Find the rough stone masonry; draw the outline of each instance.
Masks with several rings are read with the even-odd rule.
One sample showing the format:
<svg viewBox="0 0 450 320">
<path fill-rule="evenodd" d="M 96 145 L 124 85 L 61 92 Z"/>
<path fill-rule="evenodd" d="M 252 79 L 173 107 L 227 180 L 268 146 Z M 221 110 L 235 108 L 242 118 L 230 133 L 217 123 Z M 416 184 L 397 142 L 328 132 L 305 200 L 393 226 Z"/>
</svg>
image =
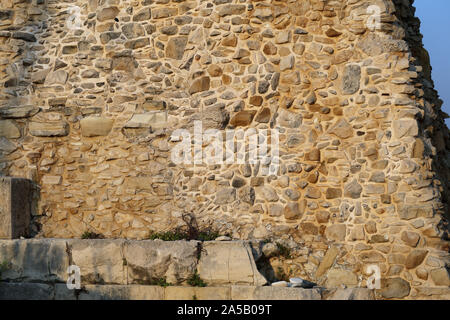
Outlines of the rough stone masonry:
<svg viewBox="0 0 450 320">
<path fill-rule="evenodd" d="M 144 239 L 150 231 L 167 231 L 183 226 L 182 213 L 194 214 L 200 227 L 210 228 L 238 239 L 276 239 L 292 249 L 292 258 L 278 263 L 287 273 L 330 285 L 365 286 L 368 276 L 365 272 L 368 265 L 379 266 L 387 298 L 432 296 L 448 289 L 449 250 L 450 138 L 438 96 L 433 87 L 429 57 L 422 45 L 419 20 L 415 16 L 411 0 L 304 0 L 300 1 L 242 0 L 1 0 L 0 17 L 0 172 L 4 175 L 31 179 L 40 189 L 39 206 L 32 208 L 31 234 L 37 237 L 75 238 L 90 230 L 109 238 Z M 170 152 L 177 142 L 170 140 L 174 129 L 192 129 L 194 121 L 201 120 L 205 129 L 280 128 L 279 174 L 265 177 L 262 173 L 267 163 L 189 166 L 172 164 Z M 370 29 L 370 4 L 381 8 L 378 27 Z M 236 150 L 246 146 L 236 143 Z"/>
</svg>

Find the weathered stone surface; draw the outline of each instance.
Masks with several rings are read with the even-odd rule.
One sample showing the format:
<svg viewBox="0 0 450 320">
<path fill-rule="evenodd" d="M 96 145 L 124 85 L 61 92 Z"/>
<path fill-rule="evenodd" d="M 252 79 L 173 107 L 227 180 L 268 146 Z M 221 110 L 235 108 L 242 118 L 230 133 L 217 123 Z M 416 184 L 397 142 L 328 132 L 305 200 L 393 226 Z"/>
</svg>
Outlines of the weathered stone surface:
<svg viewBox="0 0 450 320">
<path fill-rule="evenodd" d="M 9 264 L 7 270 L 2 273 L 1 277 L 3 281 L 18 281 L 31 282 L 35 281 L 44 282 L 48 282 L 52 281 L 63 282 L 67 280 L 67 269 L 69 265 L 69 258 L 66 252 L 66 241 L 55 239 L 34 239 L 32 240 L 0 240 L 0 261 L 5 261 Z"/>
<path fill-rule="evenodd" d="M 327 228 L 325 232 L 327 239 L 332 240 L 339 241 L 343 241 L 345 240 L 346 232 L 346 225 L 344 224 L 336 224 L 328 227 Z"/>
<path fill-rule="evenodd" d="M 346 139 L 352 136 L 353 136 L 353 130 L 351 126 L 346 119 L 339 119 L 341 120 L 337 121 L 335 125 L 331 128 L 329 132 L 337 136 L 342 139 Z"/>
<path fill-rule="evenodd" d="M 412 269 L 420 265 L 424 260 L 428 252 L 428 250 L 418 249 L 414 249 L 416 250 L 411 251 L 407 257 L 406 260 L 405 265 L 407 269 Z"/>
<path fill-rule="evenodd" d="M 433 281 L 435 285 L 440 286 L 445 286 L 449 287 L 450 285 L 450 278 L 449 271 L 445 268 L 437 268 L 439 269 L 434 269 L 430 271 L 430 274 Z"/>
<path fill-rule="evenodd" d="M 338 248 L 334 246 L 331 246 L 327 251 L 324 257 L 316 271 L 316 277 L 319 278 L 328 271 L 328 270 L 333 264 L 339 252 Z"/>
<path fill-rule="evenodd" d="M 282 270 L 307 275 L 314 281 L 325 285 L 328 269 L 352 270 L 364 286 L 363 266 L 379 263 L 384 277 L 402 277 L 411 284 L 411 298 L 436 297 L 431 271 L 446 265 L 446 256 L 438 251 L 449 247 L 438 226 L 445 226 L 445 203 L 450 203 L 449 135 L 432 82 L 428 56 L 421 43 L 418 25 L 410 1 L 396 1 L 382 13 L 381 28 L 369 30 L 368 0 L 318 1 L 237 1 L 225 0 L 197 1 L 144 0 L 129 4 L 122 1 L 90 1 L 86 4 L 72 3 L 81 6 L 81 21 L 57 1 L 6 1 L 7 8 L 0 11 L 0 54 L 2 81 L 0 88 L 0 175 L 28 177 L 39 183 L 41 194 L 30 225 L 31 236 L 79 238 L 87 229 L 109 238 L 145 239 L 150 231 L 173 231 L 185 225 L 181 216 L 185 211 L 195 215 L 199 229 L 209 229 L 241 239 L 285 239 L 294 254 L 291 260 L 273 256 L 271 261 L 272 273 Z M 199 149 L 192 148 L 200 137 L 194 130 L 194 121 L 201 121 L 203 130 L 215 129 L 214 138 L 236 133 L 234 144 L 227 144 L 225 164 L 206 163 L 212 143 L 201 137 L 204 154 L 202 163 L 173 163 L 172 152 L 184 142 L 191 143 L 182 154 L 200 155 Z M 329 246 L 336 241 L 343 257 L 335 257 L 320 278 L 313 279 Z M 407 269 L 405 263 L 418 264 L 408 254 L 418 249 L 430 252 L 418 266 Z M 274 142 L 263 156 L 252 162 L 248 151 L 263 150 L 263 142 Z M 256 129 L 261 135 L 257 144 L 236 137 Z M 91 117 L 105 118 L 107 123 L 93 123 L 87 136 L 85 120 Z M 181 130 L 189 135 L 172 137 L 172 132 Z M 431 288 L 426 295 L 417 288 Z"/>
<path fill-rule="evenodd" d="M 170 286 L 165 288 L 165 300 L 193 300 L 195 296 L 196 300 L 231 300 L 231 287 L 184 287 Z"/>
<path fill-rule="evenodd" d="M 380 290 L 382 296 L 387 299 L 398 298 L 403 298 L 409 295 L 410 293 L 410 286 L 408 282 L 401 278 L 392 278 L 388 279 L 382 279 L 382 287 L 381 292 Z"/>
<path fill-rule="evenodd" d="M 67 122 L 63 121 L 56 122 L 29 122 L 29 131 L 31 135 L 38 137 L 58 137 L 67 136 L 69 133 L 69 126 Z"/>
<path fill-rule="evenodd" d="M 122 252 L 122 247 L 125 240 L 68 240 L 69 249 L 71 254 L 73 264 L 77 265 L 81 271 L 81 279 L 84 284 L 127 284 L 127 278 L 124 260 L 124 255 Z"/>
<path fill-rule="evenodd" d="M 333 290 L 329 292 L 325 293 L 325 300 L 376 300 L 375 296 L 374 291 L 366 288 L 348 288 L 342 289 L 338 288 L 340 289 Z"/>
<path fill-rule="evenodd" d="M 266 284 L 266 279 L 259 273 L 254 260 L 250 246 L 245 242 L 228 242 L 212 241 L 203 243 L 201 257 L 198 266 L 198 270 L 200 277 L 210 285 L 224 285 L 228 284 L 243 285 L 262 285 Z"/>
<path fill-rule="evenodd" d="M 192 83 L 189 89 L 189 93 L 192 94 L 198 93 L 199 92 L 206 91 L 210 89 L 210 78 L 208 77 L 200 77 L 202 78 L 195 79 Z"/>
<path fill-rule="evenodd" d="M 8 119 L 12 119 L 25 118 L 33 116 L 39 112 L 40 108 L 35 106 L 9 106 L 7 107 L 1 107 L 0 110 L 0 117 Z"/>
<path fill-rule="evenodd" d="M 167 114 L 164 110 L 159 112 L 159 111 L 142 114 L 134 114 L 130 120 L 125 124 L 124 128 L 147 128 L 158 129 L 167 127 L 168 123 L 167 122 Z"/>
<path fill-rule="evenodd" d="M 113 6 L 112 7 L 108 7 L 104 8 L 97 12 L 97 19 L 102 22 L 108 20 L 113 19 L 117 16 L 120 11 L 117 7 Z"/>
<path fill-rule="evenodd" d="M 197 264 L 197 250 L 198 243 L 195 241 L 188 242 L 184 241 L 166 242 L 162 241 L 147 241 L 131 242 L 124 242 L 123 257 L 125 259 L 128 271 L 128 279 L 129 283 L 144 284 L 148 284 L 164 277 L 168 283 L 177 284 L 185 283 L 195 272 Z"/>
<path fill-rule="evenodd" d="M 347 197 L 354 199 L 359 199 L 362 191 L 362 186 L 356 181 L 358 180 L 354 180 L 349 183 L 345 185 L 344 192 L 344 196 Z"/>
<path fill-rule="evenodd" d="M 9 139 L 13 139 L 20 138 L 21 136 L 20 130 L 17 125 L 13 120 L 0 120 L 0 135 Z"/>
<path fill-rule="evenodd" d="M 215 203 L 220 205 L 230 203 L 234 201 L 236 197 L 236 190 L 233 188 L 224 188 L 222 189 L 217 191 L 216 196 Z"/>
<path fill-rule="evenodd" d="M 86 137 L 107 136 L 112 129 L 113 124 L 114 120 L 102 117 L 91 116 L 83 119 L 80 122 L 82 135 Z"/>
<path fill-rule="evenodd" d="M 170 39 L 167 45 L 166 50 L 166 57 L 169 58 L 173 59 L 180 60 L 183 58 L 184 52 L 187 42 L 188 38 L 185 36 L 178 36 L 180 37 L 175 37 Z"/>
<path fill-rule="evenodd" d="M 66 84 L 66 83 L 68 79 L 68 75 L 67 71 L 63 70 L 57 70 L 57 71 L 49 73 L 47 77 L 46 76 L 45 84 L 48 85 L 58 85 L 58 84 L 62 85 Z"/>
<path fill-rule="evenodd" d="M 354 94 L 355 93 L 359 90 L 360 86 L 361 76 L 361 67 L 357 65 L 347 65 L 344 69 L 343 75 L 342 86 L 342 93 L 346 95 Z"/>
<path fill-rule="evenodd" d="M 288 288 L 284 287 L 262 286 L 264 287 L 244 286 L 231 286 L 231 299 L 234 300 L 321 300 L 321 295 L 319 289 Z"/>
<path fill-rule="evenodd" d="M 87 285 L 83 291 L 80 294 L 78 299 L 81 300 L 164 300 L 164 288 L 158 286 L 126 285 Z"/>
<path fill-rule="evenodd" d="M 49 300 L 53 299 L 54 293 L 53 286 L 45 284 L 31 283 L 10 283 L 2 282 L 0 285 L 0 300 Z"/>
<path fill-rule="evenodd" d="M 337 269 L 330 269 L 327 274 L 327 280 L 326 282 L 327 288 L 333 288 L 338 287 L 342 285 L 344 285 L 347 287 L 353 287 L 357 286 L 358 282 L 358 280 L 356 274 L 349 270 Z"/>
<path fill-rule="evenodd" d="M 31 181 L 26 179 L 9 177 L 0 177 L 0 239 L 16 239 L 22 236 L 24 237 L 29 235 L 30 231 L 31 210 L 33 203 L 33 189 Z"/>
</svg>

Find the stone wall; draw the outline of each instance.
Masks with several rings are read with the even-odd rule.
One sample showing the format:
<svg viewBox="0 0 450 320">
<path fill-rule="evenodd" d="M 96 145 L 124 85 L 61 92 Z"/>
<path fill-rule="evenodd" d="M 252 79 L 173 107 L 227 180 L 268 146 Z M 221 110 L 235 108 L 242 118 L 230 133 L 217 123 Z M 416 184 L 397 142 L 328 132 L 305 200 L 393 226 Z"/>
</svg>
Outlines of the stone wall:
<svg viewBox="0 0 450 320">
<path fill-rule="evenodd" d="M 318 282 L 336 281 L 348 285 L 367 281 L 366 266 L 379 265 L 385 286 L 406 288 L 413 298 L 423 287 L 448 287 L 448 210 L 450 171 L 449 155 L 450 141 L 437 93 L 433 90 L 427 53 L 422 47 L 419 26 L 410 1 L 332 1 L 144 0 L 140 1 L 118 0 L 99 1 L 5 0 L 0 11 L 0 103 L 0 136 L 1 168 L 4 175 L 27 177 L 40 186 L 40 207 L 33 215 L 33 234 L 43 237 L 73 238 L 88 230 L 113 238 L 143 239 L 152 231 L 164 231 L 183 226 L 182 214 L 193 213 L 201 228 L 211 228 L 239 239 L 274 238 L 292 249 L 292 258 L 281 262 L 287 272 Z M 171 152 L 179 141 L 170 138 L 175 128 L 193 130 L 194 120 L 202 120 L 203 129 L 279 128 L 279 173 L 266 176 L 267 163 L 216 165 L 182 165 L 171 162 Z M 377 4 L 382 10 L 380 29 L 369 31 L 367 6 Z"/>
</svg>

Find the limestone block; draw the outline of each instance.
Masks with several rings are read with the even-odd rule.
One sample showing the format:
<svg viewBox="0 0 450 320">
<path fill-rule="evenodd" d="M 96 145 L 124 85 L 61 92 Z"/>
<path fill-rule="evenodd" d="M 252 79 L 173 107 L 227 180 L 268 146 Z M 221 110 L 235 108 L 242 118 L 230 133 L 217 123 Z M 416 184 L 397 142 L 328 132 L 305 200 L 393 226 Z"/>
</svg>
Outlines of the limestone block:
<svg viewBox="0 0 450 320">
<path fill-rule="evenodd" d="M 2 282 L 0 285 L 0 300 L 52 300 L 54 296 L 54 291 L 53 286 L 45 284 L 37 283 L 8 283 Z"/>
<path fill-rule="evenodd" d="M 288 287 L 258 286 L 231 286 L 231 299 L 234 300 L 321 300 L 321 294 L 319 289 L 314 289 L 292 288 Z"/>
<path fill-rule="evenodd" d="M 339 288 L 340 289 L 332 290 L 324 294 L 325 298 L 325 300 L 375 300 L 375 298 L 374 291 L 370 289 L 366 288 L 347 288 L 343 289 Z"/>
<path fill-rule="evenodd" d="M 344 285 L 348 287 L 353 287 L 357 285 L 358 284 L 358 280 L 356 274 L 351 271 L 347 270 L 336 269 L 332 269 L 328 271 L 327 278 L 327 283 L 326 281 L 327 288 L 331 288 L 338 287 L 341 285 Z"/>
<path fill-rule="evenodd" d="M 210 285 L 222 285 L 226 284 L 245 285 L 264 285 L 267 281 L 259 272 L 256 266 L 249 244 L 243 241 L 224 242 L 216 241 L 212 241 L 203 243 L 201 257 L 198 266 L 198 271 L 201 278 Z"/>
<path fill-rule="evenodd" d="M 155 129 L 164 128 L 168 126 L 167 119 L 167 113 L 164 111 L 155 111 L 157 112 L 152 112 L 141 114 L 134 114 L 130 120 L 125 124 L 124 128 L 150 128 Z"/>
<path fill-rule="evenodd" d="M 107 136 L 110 132 L 113 126 L 114 120 L 102 117 L 89 116 L 91 117 L 84 118 L 80 122 L 82 135 L 86 137 Z"/>
<path fill-rule="evenodd" d="M 180 60 L 183 58 L 184 53 L 188 38 L 185 36 L 180 36 L 172 38 L 171 38 L 168 43 L 166 49 L 166 57 L 169 58 L 173 59 Z"/>
<path fill-rule="evenodd" d="M 36 281 L 46 282 L 51 281 L 58 281 L 63 282 L 67 280 L 67 269 L 69 265 L 69 258 L 66 252 L 66 241 L 57 239 L 31 239 L 29 240 L 0 240 L 0 261 L 5 261 L 9 264 L 7 270 L 2 273 L 2 280 L 18 281 L 18 280 L 27 282 Z"/>
<path fill-rule="evenodd" d="M 46 78 L 45 83 L 45 85 L 53 85 L 58 84 L 63 85 L 67 82 L 68 78 L 68 74 L 66 71 L 62 70 L 57 70 L 57 71 L 49 73 Z"/>
<path fill-rule="evenodd" d="M 40 108 L 35 106 L 27 105 L 25 106 L 11 106 L 1 107 L 0 110 L 0 117 L 7 119 L 25 118 L 33 116 L 39 112 Z"/>
<path fill-rule="evenodd" d="M 69 126 L 66 122 L 62 121 L 56 122 L 30 122 L 29 127 L 30 134 L 37 137 L 56 137 L 67 136 L 69 133 Z"/>
<path fill-rule="evenodd" d="M 231 287 L 186 287 L 174 286 L 170 286 L 165 288 L 165 300 L 193 300 L 194 297 L 199 300 L 231 300 Z"/>
<path fill-rule="evenodd" d="M 197 265 L 197 241 L 173 241 L 169 242 L 161 241 L 143 240 L 145 241 L 125 241 L 123 250 L 124 258 L 126 262 L 128 271 L 128 283 L 149 284 L 158 279 L 165 278 L 168 283 L 175 284 L 180 284 L 186 282 L 195 272 Z"/>
<path fill-rule="evenodd" d="M 382 288 L 380 292 L 383 297 L 387 299 L 396 298 L 403 298 L 409 295 L 410 291 L 410 286 L 408 282 L 401 278 L 392 278 L 390 279 L 382 279 Z"/>
<path fill-rule="evenodd" d="M 433 281 L 437 286 L 450 286 L 450 278 L 449 271 L 445 268 L 441 268 L 437 269 L 431 270 L 430 274 Z"/>
<path fill-rule="evenodd" d="M 81 292 L 79 296 L 79 300 L 164 300 L 164 288 L 157 286 L 128 285 L 127 285 L 85 285 L 85 291 Z"/>
<path fill-rule="evenodd" d="M 396 139 L 400 139 L 406 137 L 414 137 L 418 135 L 418 125 L 416 120 L 414 119 L 399 119 L 401 120 L 397 120 L 393 121 L 393 138 Z"/>
<path fill-rule="evenodd" d="M 0 239 L 13 239 L 28 235 L 31 213 L 32 191 L 33 191 L 31 181 L 22 178 L 0 177 Z"/>
<path fill-rule="evenodd" d="M 126 270 L 122 252 L 122 247 L 125 240 L 112 240 L 95 239 L 91 240 L 68 240 L 69 249 L 71 253 L 73 264 L 79 266 L 81 273 L 81 279 L 83 284 L 95 284 L 99 283 L 112 284 L 126 284 Z"/>
<path fill-rule="evenodd" d="M 361 67 L 357 65 L 347 65 L 344 70 L 343 75 L 342 86 L 342 90 L 343 94 L 348 95 L 356 93 L 359 89 L 360 88 L 361 74 Z"/>
<path fill-rule="evenodd" d="M 20 138 L 21 135 L 20 130 L 17 125 L 13 120 L 0 120 L 0 135 L 9 139 L 13 139 Z"/>
<path fill-rule="evenodd" d="M 68 289 L 66 283 L 62 284 L 57 283 L 56 285 L 55 283 L 55 289 L 54 300 L 77 300 L 76 293 L 77 292 L 73 289 Z"/>
</svg>

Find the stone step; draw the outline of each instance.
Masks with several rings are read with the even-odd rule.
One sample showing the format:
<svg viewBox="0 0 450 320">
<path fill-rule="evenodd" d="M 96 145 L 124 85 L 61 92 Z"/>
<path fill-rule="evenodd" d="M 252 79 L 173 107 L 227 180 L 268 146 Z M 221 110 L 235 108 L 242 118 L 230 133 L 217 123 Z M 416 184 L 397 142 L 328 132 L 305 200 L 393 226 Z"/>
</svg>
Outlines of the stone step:
<svg viewBox="0 0 450 320">
<path fill-rule="evenodd" d="M 56 284 L 52 285 L 40 283 L 12 283 L 2 282 L 0 286 L 0 300 L 324 300 L 374 300 L 374 295 L 371 289 L 360 288 L 338 289 L 327 292 L 320 288 L 309 289 L 285 287 L 259 286 L 231 286 L 197 287 L 171 286 L 166 287 L 139 285 L 87 285 L 79 292 L 67 289 L 66 284 Z"/>
</svg>

